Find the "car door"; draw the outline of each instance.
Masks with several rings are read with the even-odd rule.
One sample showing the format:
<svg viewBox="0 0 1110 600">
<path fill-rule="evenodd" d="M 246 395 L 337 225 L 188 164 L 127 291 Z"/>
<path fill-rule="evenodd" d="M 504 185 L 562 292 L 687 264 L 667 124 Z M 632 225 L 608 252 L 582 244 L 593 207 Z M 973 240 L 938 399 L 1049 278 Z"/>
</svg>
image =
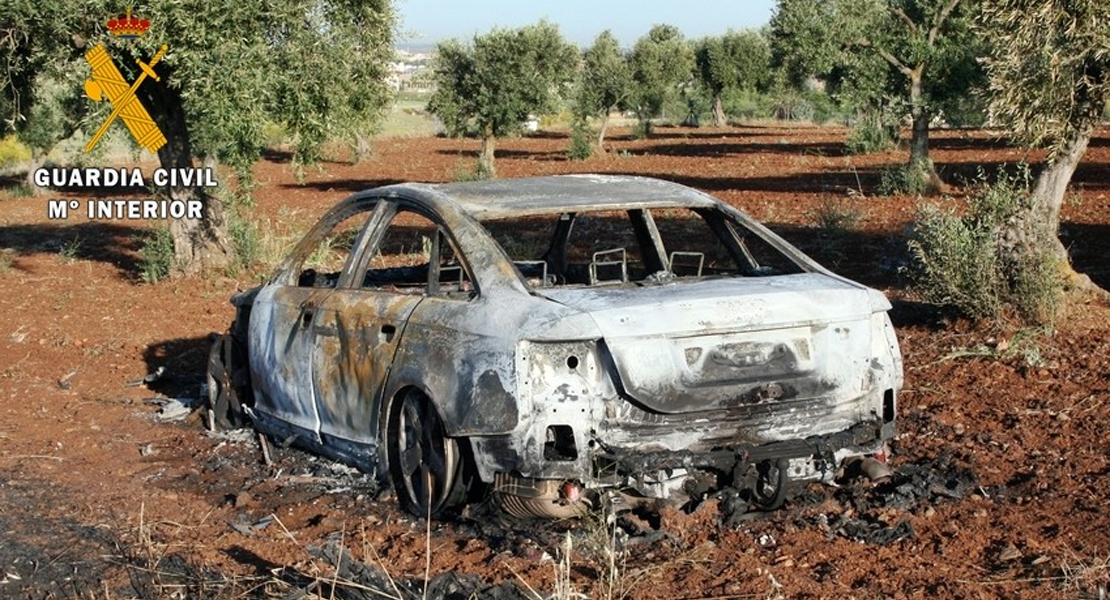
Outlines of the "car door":
<svg viewBox="0 0 1110 600">
<path fill-rule="evenodd" d="M 348 203 L 330 211 L 305 237 L 276 277 L 261 289 L 253 304 L 249 328 L 249 341 L 252 381 L 255 392 L 254 410 L 262 415 L 294 426 L 294 432 L 318 442 L 319 416 L 314 398 L 312 360 L 316 343 L 316 323 L 320 308 L 335 291 L 347 264 L 353 261 L 374 203 L 363 201 Z"/>
<path fill-rule="evenodd" d="M 253 410 L 295 426 L 302 435 L 310 435 L 318 440 L 316 433 L 318 420 L 310 386 L 312 335 L 312 321 L 315 307 L 329 290 L 276 285 L 263 287 L 253 304 L 249 334 L 255 402 Z"/>
<path fill-rule="evenodd" d="M 383 200 L 374 221 L 380 223 L 379 230 L 369 233 L 366 250 L 344 288 L 336 290 L 318 306 L 313 336 L 313 382 L 322 438 L 333 445 L 350 441 L 360 446 L 375 445 L 383 388 L 387 380 L 398 345 L 405 332 L 409 317 L 428 294 L 430 273 L 440 273 L 438 256 L 439 224 L 423 215 Z"/>
</svg>

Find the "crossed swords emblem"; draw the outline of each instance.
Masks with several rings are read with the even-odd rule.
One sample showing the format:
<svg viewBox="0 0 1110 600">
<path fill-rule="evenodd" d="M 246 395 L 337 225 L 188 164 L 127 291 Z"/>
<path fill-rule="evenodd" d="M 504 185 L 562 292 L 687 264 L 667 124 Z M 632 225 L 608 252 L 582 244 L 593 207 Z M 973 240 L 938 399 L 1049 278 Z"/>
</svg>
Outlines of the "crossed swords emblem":
<svg viewBox="0 0 1110 600">
<path fill-rule="evenodd" d="M 161 80 L 152 68 L 164 57 L 167 47 L 164 43 L 148 64 L 137 58 L 136 62 L 142 71 L 134 82 L 129 86 L 103 46 L 99 44 L 86 53 L 86 59 L 92 68 L 93 77 L 85 81 L 85 93 L 92 101 L 101 102 L 106 94 L 113 107 L 112 112 L 89 141 L 85 148 L 85 152 L 90 152 L 100 140 L 117 117 L 122 119 L 137 142 L 144 148 L 153 153 L 163 146 L 167 140 L 135 94 L 138 88 L 148 76 L 157 81 Z"/>
</svg>

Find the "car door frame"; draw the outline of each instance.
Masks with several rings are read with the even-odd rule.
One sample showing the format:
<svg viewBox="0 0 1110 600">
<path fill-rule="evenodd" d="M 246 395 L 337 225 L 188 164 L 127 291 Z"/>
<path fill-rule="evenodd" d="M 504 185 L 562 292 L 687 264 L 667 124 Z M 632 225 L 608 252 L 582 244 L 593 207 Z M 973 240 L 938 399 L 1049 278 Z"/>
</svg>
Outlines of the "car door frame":
<svg viewBox="0 0 1110 600">
<path fill-rule="evenodd" d="M 350 456 L 371 466 L 378 460 L 381 426 L 394 360 L 403 343 L 409 317 L 437 291 L 440 266 L 437 260 L 429 260 L 429 270 L 421 294 L 405 294 L 363 287 L 357 279 L 369 270 L 371 262 L 397 217 L 407 212 L 422 216 L 434 225 L 439 238 L 451 238 L 448 221 L 428 207 L 397 196 L 379 197 L 374 214 L 368 222 L 357 259 L 349 263 L 333 292 L 321 301 L 314 320 L 312 382 L 321 440 L 336 454 Z M 461 254 L 457 244 L 449 242 L 456 254 Z M 473 282 L 473 271 L 464 265 Z M 442 242 L 437 240 L 432 247 L 438 248 Z"/>
<path fill-rule="evenodd" d="M 312 357 L 314 353 L 317 307 L 350 279 L 351 265 L 357 263 L 365 245 L 368 231 L 375 226 L 375 218 L 380 212 L 381 202 L 375 197 L 355 197 L 335 207 L 318 220 L 255 298 L 249 328 L 249 339 L 252 385 L 255 392 L 255 404 L 252 410 L 252 418 L 258 427 L 285 440 L 298 440 L 316 447 L 321 444 L 320 423 L 313 381 Z M 308 257 L 325 237 L 343 222 L 361 212 L 366 213 L 366 218 L 339 273 L 334 287 L 311 287 L 298 284 Z M 359 208 L 368 203 L 374 204 L 364 210 Z"/>
</svg>

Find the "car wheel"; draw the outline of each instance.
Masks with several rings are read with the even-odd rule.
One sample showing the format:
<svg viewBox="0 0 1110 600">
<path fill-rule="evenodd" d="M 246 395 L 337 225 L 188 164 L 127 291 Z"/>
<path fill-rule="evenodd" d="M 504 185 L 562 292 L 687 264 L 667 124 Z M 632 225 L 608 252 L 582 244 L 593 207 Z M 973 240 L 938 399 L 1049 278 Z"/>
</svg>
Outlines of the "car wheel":
<svg viewBox="0 0 1110 600">
<path fill-rule="evenodd" d="M 419 391 L 410 390 L 392 402 L 388 424 L 388 457 L 391 480 L 402 508 L 419 517 L 436 516 L 457 502 L 459 496 L 456 492 L 460 460 L 457 441 L 446 436 L 443 424 L 430 400 Z"/>
</svg>

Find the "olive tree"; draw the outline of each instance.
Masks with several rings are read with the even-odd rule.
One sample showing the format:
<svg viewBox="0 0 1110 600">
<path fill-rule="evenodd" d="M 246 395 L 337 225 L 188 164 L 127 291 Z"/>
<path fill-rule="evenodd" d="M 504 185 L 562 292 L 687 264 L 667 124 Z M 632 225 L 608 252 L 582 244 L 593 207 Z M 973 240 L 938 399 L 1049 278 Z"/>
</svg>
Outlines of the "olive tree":
<svg viewBox="0 0 1110 600">
<path fill-rule="evenodd" d="M 780 0 L 771 23 L 777 54 L 795 78 L 814 77 L 854 76 L 857 82 L 866 82 L 872 96 L 880 96 L 892 87 L 905 100 L 912 125 L 909 165 L 923 175 L 933 190 L 943 187 L 928 153 L 930 123 L 941 101 L 967 93 L 976 80 L 974 75 L 979 42 L 970 32 L 977 6 L 974 0 Z M 876 59 L 889 65 L 891 76 L 876 81 L 872 76 Z M 968 68 L 952 68 L 957 61 Z"/>
<path fill-rule="evenodd" d="M 754 30 L 734 31 L 730 30 L 721 36 L 703 38 L 696 43 L 694 52 L 696 71 L 699 81 L 711 94 L 715 126 L 724 126 L 727 122 L 721 95 L 730 90 L 757 89 L 769 82 L 771 54 L 769 41 L 761 32 Z"/>
<path fill-rule="evenodd" d="M 576 93 L 575 104 L 576 117 L 583 119 L 587 117 L 599 117 L 601 122 L 596 140 L 597 150 L 604 152 L 604 142 L 608 126 L 610 113 L 625 104 L 631 90 L 631 72 L 628 61 L 621 49 L 617 40 L 607 29 L 597 37 L 591 46 L 583 52 Z"/>
<path fill-rule="evenodd" d="M 148 60 L 163 43 L 169 49 L 154 69 L 159 79 L 147 78 L 135 93 L 168 140 L 157 152 L 162 168 L 192 168 L 197 160 L 231 165 L 245 179 L 261 152 L 264 125 L 275 122 L 285 127 L 296 143 L 296 160 L 311 160 L 324 138 L 352 136 L 373 126 L 390 97 L 384 79 L 392 48 L 395 18 L 388 0 L 291 0 L 214 3 L 197 0 L 154 0 L 141 6 L 141 17 L 152 23 L 148 32 L 139 39 L 121 43 L 112 39 L 103 22 L 119 12 L 119 2 L 43 0 L 11 3 L 0 14 L 0 59 L 7 65 L 8 75 L 0 84 L 0 107 L 5 131 L 16 130 L 46 148 L 75 126 L 84 129 L 96 128 L 113 108 L 101 105 L 85 118 L 88 102 L 65 103 L 68 125 L 48 127 L 45 135 L 31 133 L 40 124 L 36 112 L 39 101 L 50 97 L 46 82 L 68 81 L 76 93 L 89 70 L 83 55 L 95 44 L 103 44 L 128 82 L 138 78 L 137 59 Z M 175 219 L 169 228 L 174 242 L 174 271 L 184 273 L 228 265 L 235 255 L 227 233 L 227 213 L 221 202 L 202 188 L 171 186 L 163 192 L 173 200 L 200 200 L 204 208 L 200 219 Z"/>
<path fill-rule="evenodd" d="M 1047 163 L 1034 179 L 1027 209 L 1011 223 L 1002 241 L 1012 253 L 1048 252 L 1064 274 L 1074 283 L 1084 287 L 1094 287 L 1089 279 L 1072 271 L 1066 249 L 1058 238 L 1060 210 L 1069 182 L 1085 152 L 1094 131 L 1104 115 L 1110 95 L 1110 4 L 1102 0 L 986 0 L 979 24 L 982 34 L 991 40 L 992 52 L 987 64 L 991 96 L 991 121 L 1008 126 L 1029 145 L 1047 147 L 1049 151 Z"/>
<path fill-rule="evenodd" d="M 632 73 L 632 90 L 630 104 L 635 110 L 641 122 L 645 134 L 649 132 L 650 121 L 661 114 L 663 106 L 668 99 L 678 94 L 680 87 L 691 79 L 693 64 L 693 52 L 680 31 L 672 25 L 655 25 L 635 43 L 629 57 Z"/>
<path fill-rule="evenodd" d="M 436 89 L 428 103 L 428 111 L 440 118 L 450 135 L 477 135 L 482 141 L 478 167 L 483 176 L 496 176 L 494 160 L 496 139 L 518 132 L 529 115 L 544 112 L 552 108 L 561 88 L 572 80 L 578 52 L 574 46 L 566 42 L 555 25 L 542 20 L 537 24 L 515 29 L 495 29 L 485 34 L 475 36 L 471 44 L 450 40 L 438 44 L 433 69 Z"/>
</svg>

